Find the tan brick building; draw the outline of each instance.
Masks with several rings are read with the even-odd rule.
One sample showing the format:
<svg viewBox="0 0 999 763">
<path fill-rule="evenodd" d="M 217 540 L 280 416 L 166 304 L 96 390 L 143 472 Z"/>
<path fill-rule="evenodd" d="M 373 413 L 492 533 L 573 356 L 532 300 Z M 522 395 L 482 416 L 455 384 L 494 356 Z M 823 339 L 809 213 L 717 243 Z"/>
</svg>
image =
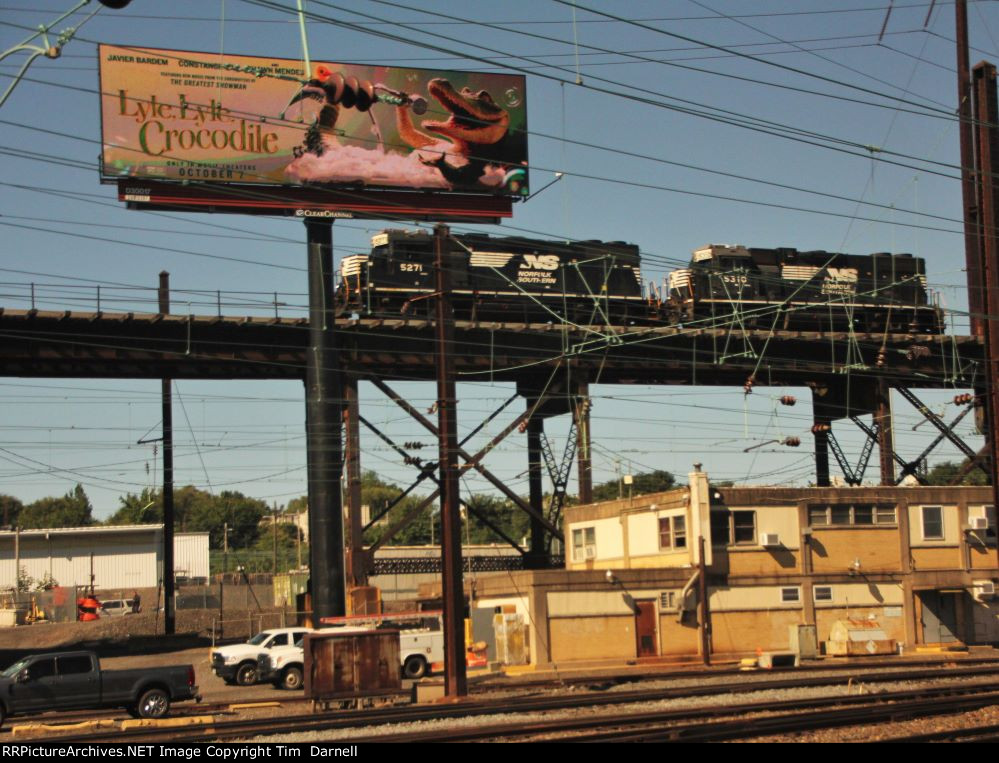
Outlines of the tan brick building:
<svg viewBox="0 0 999 763">
<path fill-rule="evenodd" d="M 873 621 L 904 650 L 923 644 L 999 643 L 999 601 L 991 599 L 997 579 L 996 523 L 990 488 L 964 487 L 755 488 L 710 486 L 706 472 L 691 472 L 688 486 L 663 493 L 569 508 L 565 517 L 566 571 L 526 572 L 478 579 L 474 608 L 521 614 L 529 633 L 531 661 L 537 665 L 568 660 L 699 654 L 703 613 L 697 602 L 700 537 L 704 538 L 711 653 L 736 655 L 788 649 L 800 626 L 814 626 L 819 645 L 827 641 L 834 622 L 847 619 Z"/>
</svg>

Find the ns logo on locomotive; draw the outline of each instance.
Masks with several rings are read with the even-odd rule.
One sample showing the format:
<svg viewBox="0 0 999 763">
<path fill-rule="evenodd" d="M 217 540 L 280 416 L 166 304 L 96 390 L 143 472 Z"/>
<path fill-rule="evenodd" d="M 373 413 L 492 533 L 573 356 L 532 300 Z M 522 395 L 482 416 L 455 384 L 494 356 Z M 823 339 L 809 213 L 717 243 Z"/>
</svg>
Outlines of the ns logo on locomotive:
<svg viewBox="0 0 999 763">
<path fill-rule="evenodd" d="M 457 319 L 521 323 L 567 321 L 577 324 L 635 326 L 679 325 L 708 328 L 738 327 L 783 330 L 885 332 L 919 334 L 942 333 L 944 326 L 942 311 L 928 296 L 924 259 L 905 254 L 858 255 L 780 248 L 710 245 L 695 251 L 688 266 L 671 272 L 662 285 L 643 283 L 639 247 L 629 243 L 593 241 L 560 242 L 470 234 L 452 237 L 450 256 L 454 308 Z M 374 236 L 370 253 L 344 257 L 337 292 L 337 313 L 377 317 L 431 317 L 434 309 L 434 240 L 424 231 L 387 230 Z"/>
</svg>

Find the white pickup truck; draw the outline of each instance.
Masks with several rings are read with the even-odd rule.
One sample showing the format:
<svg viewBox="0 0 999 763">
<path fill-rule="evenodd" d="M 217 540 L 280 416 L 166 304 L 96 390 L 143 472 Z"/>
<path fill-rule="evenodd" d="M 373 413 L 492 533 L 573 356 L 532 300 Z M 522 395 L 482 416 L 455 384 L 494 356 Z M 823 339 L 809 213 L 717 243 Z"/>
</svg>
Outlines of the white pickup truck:
<svg viewBox="0 0 999 763">
<path fill-rule="evenodd" d="M 442 630 L 416 629 L 400 630 L 400 665 L 403 677 L 410 679 L 417 679 L 431 673 L 433 664 L 444 660 L 444 643 Z M 303 634 L 294 644 L 272 648 L 258 654 L 257 671 L 260 681 L 271 682 L 278 688 L 295 689 L 303 688 L 304 664 Z"/>
<path fill-rule="evenodd" d="M 244 643 L 214 648 L 211 654 L 211 664 L 213 672 L 227 682 L 244 686 L 256 684 L 260 678 L 258 672 L 259 656 L 274 650 L 293 648 L 295 643 L 299 643 L 299 652 L 303 636 L 312 629 L 305 627 L 291 627 L 265 630 L 259 633 Z"/>
</svg>

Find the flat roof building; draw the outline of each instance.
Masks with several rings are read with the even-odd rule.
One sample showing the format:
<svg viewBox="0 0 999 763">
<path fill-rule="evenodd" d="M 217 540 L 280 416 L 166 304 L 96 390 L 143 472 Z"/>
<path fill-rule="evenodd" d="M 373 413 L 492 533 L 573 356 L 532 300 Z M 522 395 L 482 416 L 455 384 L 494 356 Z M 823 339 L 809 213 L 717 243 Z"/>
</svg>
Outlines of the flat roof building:
<svg viewBox="0 0 999 763">
<path fill-rule="evenodd" d="M 919 645 L 999 644 L 999 600 L 993 599 L 999 578 L 996 542 L 996 519 L 990 487 L 918 487 L 779 488 L 711 486 L 706 472 L 691 472 L 687 486 L 656 494 L 565 509 L 566 569 L 479 577 L 474 608 L 520 618 L 528 635 L 531 662 L 539 665 L 570 660 L 700 655 L 704 629 L 712 654 L 740 655 L 793 649 L 800 632 L 810 632 L 820 654 L 837 622 L 877 622 L 888 639 L 907 651 Z M 708 611 L 698 602 L 703 538 Z"/>
<path fill-rule="evenodd" d="M 133 589 L 158 587 L 162 576 L 163 524 L 148 525 L 94 526 L 67 528 L 36 529 L 0 532 L 0 588 L 11 588 L 15 586 L 17 555 L 24 574 L 35 581 L 47 580 L 61 586 L 90 586 L 92 574 L 94 587 L 98 589 Z M 208 533 L 176 533 L 174 541 L 175 575 L 191 578 L 208 578 L 209 572 Z"/>
</svg>

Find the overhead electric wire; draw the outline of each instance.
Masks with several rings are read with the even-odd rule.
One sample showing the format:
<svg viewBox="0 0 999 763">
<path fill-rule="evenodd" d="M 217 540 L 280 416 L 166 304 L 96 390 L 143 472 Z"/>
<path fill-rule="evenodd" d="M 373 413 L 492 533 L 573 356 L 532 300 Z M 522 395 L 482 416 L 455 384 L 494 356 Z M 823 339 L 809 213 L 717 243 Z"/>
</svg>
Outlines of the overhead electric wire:
<svg viewBox="0 0 999 763">
<path fill-rule="evenodd" d="M 604 17 L 628 25 L 644 29 L 651 32 L 692 43 L 764 65 L 777 68 L 792 73 L 842 87 L 925 109 L 951 119 L 955 118 L 953 112 L 943 105 L 933 101 L 939 108 L 917 103 L 851 83 L 842 81 L 812 72 L 774 62 L 732 49 L 666 30 L 593 8 L 581 5 L 573 0 L 551 0 L 553 2 Z M 382 0 L 371 0 L 377 2 Z"/>
<path fill-rule="evenodd" d="M 787 139 L 855 156 L 862 156 L 869 158 L 867 154 L 847 150 L 840 146 L 824 144 L 796 136 L 811 135 L 817 139 L 826 140 L 870 152 L 912 159 L 942 166 L 953 166 L 917 157 L 912 157 L 882 148 L 863 145 L 855 142 L 798 129 L 786 124 L 774 123 L 769 120 L 755 117 L 736 118 L 727 112 L 708 106 L 618 81 L 595 77 L 588 78 L 613 85 L 615 89 L 596 87 L 588 83 L 562 79 L 536 72 L 535 76 L 553 80 L 562 84 L 570 84 L 607 95 L 704 118 Z M 686 107 L 672 105 L 641 96 L 623 92 L 621 88 L 637 91 L 680 102 L 691 103 L 700 108 L 705 108 L 719 113 L 711 114 Z M 242 0 L 244 2 L 290 13 L 298 12 L 273 0 Z M 305 14 L 310 18 L 346 28 L 355 28 L 352 23 L 321 15 L 310 11 Z M 453 51 L 425 43 L 417 43 L 409 39 L 381 32 L 376 33 L 361 29 L 377 36 L 408 44 L 418 44 L 440 50 Z M 313 0 L 316 4 L 342 11 L 370 17 L 370 14 L 362 14 L 358 11 L 344 8 L 322 0 Z M 949 111 L 937 109 L 930 109 L 939 113 L 935 115 L 930 113 L 924 115 L 955 121 L 956 117 Z M 472 60 L 491 61 L 467 52 L 460 54 Z M 877 155 L 876 160 L 894 165 L 900 163 Z M 451 41 L 466 44 L 470 43 L 441 35 L 434 35 Z M 501 52 L 491 48 L 480 45 L 474 47 L 494 53 Z M 573 75 L 573 71 L 564 67 L 552 67 Z M 522 71 L 518 66 L 507 66 L 513 71 Z M 383 4 L 387 4 L 386 0 L 371 0 Z M 521 56 L 525 60 L 532 60 L 527 57 Z M 400 22 L 397 26 L 407 26 Z M 925 108 L 931 108 L 916 104 L 912 104 Z M 890 99 L 894 96 L 882 96 Z M 934 171 L 923 169 L 928 172 Z"/>
<path fill-rule="evenodd" d="M 627 51 L 597 46 L 590 43 L 584 43 L 511 29 L 504 25 L 481 21 L 476 23 L 480 26 L 526 37 L 594 51 L 606 55 L 624 56 L 636 62 L 658 64 L 749 83 L 791 91 L 819 97 L 830 98 L 880 108 L 900 108 L 899 103 L 892 106 L 875 102 L 865 101 L 831 93 L 826 93 L 774 82 L 680 64 L 674 59 L 660 59 L 639 55 L 642 51 Z M 461 18 L 448 14 L 440 13 L 410 5 L 384 0 L 368 0 L 371 2 L 392 7 L 406 9 L 448 19 Z M 507 56 L 511 58 L 529 61 L 536 66 L 547 66 L 533 56 L 522 54 Z M 704 44 L 697 47 L 704 49 L 723 50 L 726 57 L 731 57 L 727 47 Z M 912 110 L 908 112 L 928 117 L 924 110 Z M 332 5 L 322 0 L 315 0 L 319 5 Z M 921 104 L 912 104 L 920 109 L 926 109 Z M 947 118 L 954 118 L 951 113 L 947 111 Z M 454 38 L 444 37 L 444 39 L 455 42 Z M 463 19 L 463 23 L 472 23 L 471 20 Z M 553 67 L 565 72 L 564 67 Z M 779 41 L 783 44 L 792 44 L 785 41 Z M 494 52 L 490 47 L 483 49 Z"/>
<path fill-rule="evenodd" d="M 910 91 L 908 87 L 900 88 L 892 83 L 875 76 L 869 73 L 855 68 L 836 60 L 820 55 L 814 51 L 804 49 L 777 36 L 765 31 L 742 20 L 721 12 L 707 5 L 700 0 L 688 0 L 688 1 L 721 17 L 745 27 L 759 34 L 764 35 L 782 44 L 790 45 L 803 53 L 814 56 L 825 62 L 844 69 L 850 72 L 867 78 L 884 85 L 901 90 L 905 96 L 910 96 Z M 932 99 L 925 99 L 946 109 L 946 105 Z M 731 49 L 727 46 L 723 46 L 727 50 Z"/>
</svg>

